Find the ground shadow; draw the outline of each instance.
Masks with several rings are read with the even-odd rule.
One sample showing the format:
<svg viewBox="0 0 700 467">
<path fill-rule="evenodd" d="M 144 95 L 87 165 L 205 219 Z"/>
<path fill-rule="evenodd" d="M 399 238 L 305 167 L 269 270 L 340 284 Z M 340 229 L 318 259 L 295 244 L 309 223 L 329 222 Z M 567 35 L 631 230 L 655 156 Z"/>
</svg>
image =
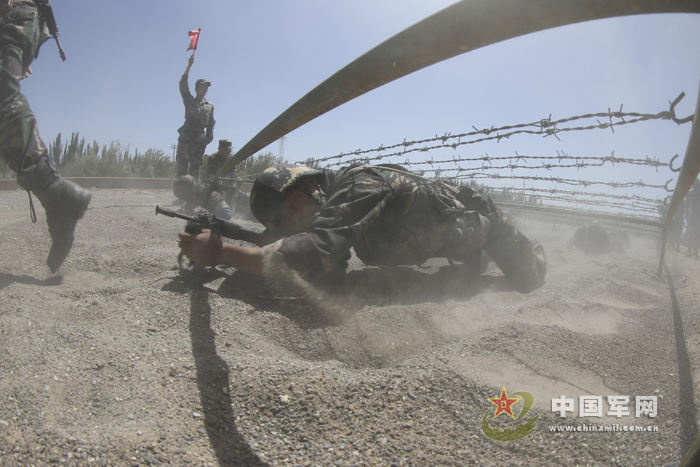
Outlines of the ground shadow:
<svg viewBox="0 0 700 467">
<path fill-rule="evenodd" d="M 288 284 L 273 284 L 259 276 L 249 274 L 232 269 L 227 272 L 218 268 L 208 268 L 196 276 L 189 274 L 179 274 L 162 285 L 161 290 L 181 294 L 189 294 L 192 290 L 201 289 L 208 293 L 216 293 L 225 298 L 235 299 L 250 305 L 252 309 L 251 313 L 262 311 L 267 311 L 282 314 L 288 317 L 303 329 L 325 327 L 331 325 L 335 322 L 322 310 L 301 290 Z M 226 277 L 216 291 L 210 283 L 222 277 Z"/>
<path fill-rule="evenodd" d="M 223 297 L 237 299 L 251 306 L 254 311 L 266 311 L 281 314 L 293 321 L 299 327 L 303 329 L 309 329 L 327 327 L 339 323 L 337 318 L 328 314 L 320 305 L 319 300 L 314 300 L 310 297 L 308 292 L 291 284 L 275 282 L 253 275 L 238 271 L 234 271 L 218 288 L 217 293 Z"/>
<path fill-rule="evenodd" d="M 32 285 L 51 286 L 60 285 L 63 281 L 63 277 L 60 275 L 56 275 L 43 279 L 39 279 L 25 275 L 19 276 L 9 273 L 0 273 L 0 290 L 13 283 L 19 283 Z"/>
<path fill-rule="evenodd" d="M 195 288 L 204 287 L 206 288 L 206 284 L 219 278 L 224 277 L 228 277 L 228 273 L 218 268 L 206 268 L 197 273 L 186 272 L 178 271 L 176 267 L 172 269 L 178 272 L 174 276 L 164 278 L 171 279 L 162 285 L 161 290 L 182 294 L 189 294 Z M 211 289 L 207 289 L 210 293 L 215 291 Z"/>
<path fill-rule="evenodd" d="M 435 271 L 423 271 L 410 267 L 368 268 L 349 272 L 343 282 L 329 287 L 341 297 L 345 297 L 360 306 L 397 304 L 404 305 L 452 300 L 467 300 L 487 290 L 514 290 L 503 277 L 480 274 L 469 268 L 462 265 L 442 266 Z"/>
<path fill-rule="evenodd" d="M 250 305 L 253 309 L 279 313 L 293 321 L 302 329 L 318 328 L 341 324 L 365 306 L 404 305 L 452 300 L 466 300 L 485 291 L 514 290 L 503 276 L 481 275 L 459 265 L 450 265 L 428 272 L 421 271 L 411 267 L 367 268 L 351 271 L 332 282 L 318 284 L 306 289 L 289 284 L 273 284 L 256 276 L 237 271 L 227 277 L 216 292 L 225 297 L 240 300 Z M 342 308 L 342 314 L 327 313 L 328 305 Z"/>
<path fill-rule="evenodd" d="M 190 321 L 189 325 L 198 386 L 207 434 L 220 465 L 228 466 L 232 465 L 260 466 L 265 465 L 252 450 L 243 437 L 237 430 L 230 396 L 228 392 L 229 384 L 229 366 L 216 352 L 215 335 L 210 323 L 211 317 L 211 308 L 208 302 L 209 290 L 201 287 L 192 287 Z"/>
<path fill-rule="evenodd" d="M 669 287 L 672 309 L 675 343 L 678 365 L 679 387 L 679 403 L 680 411 L 679 415 L 681 428 L 680 433 L 680 438 L 681 456 L 688 452 L 697 436 L 698 430 L 696 419 L 696 411 L 693 384 L 693 374 L 692 365 L 688 351 L 685 336 L 681 312 L 671 275 L 666 267 L 667 282 Z"/>
</svg>

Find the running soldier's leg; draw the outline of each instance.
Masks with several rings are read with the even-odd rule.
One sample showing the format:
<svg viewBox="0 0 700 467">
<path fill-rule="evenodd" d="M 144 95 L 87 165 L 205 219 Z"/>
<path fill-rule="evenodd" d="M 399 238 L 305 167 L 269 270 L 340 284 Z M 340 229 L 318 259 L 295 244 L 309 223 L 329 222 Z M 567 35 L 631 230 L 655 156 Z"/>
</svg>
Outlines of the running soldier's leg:
<svg viewBox="0 0 700 467">
<path fill-rule="evenodd" d="M 14 5 L 0 21 L 0 154 L 9 167 L 19 174 L 23 164 L 28 165 L 39 160 L 46 149 L 37 132 L 35 119 L 26 99 L 20 92 L 20 80 L 31 61 L 39 45 L 38 11 L 32 4 L 20 3 Z"/>
<path fill-rule="evenodd" d="M 467 187 L 463 187 L 460 192 L 461 200 L 467 209 L 477 211 L 488 219 L 488 234 L 484 249 L 504 273 L 518 289 L 525 292 L 533 290 L 543 285 L 546 272 L 546 262 L 542 246 L 530 240 L 515 228 L 511 221 L 498 209 L 487 195 L 477 193 Z"/>
<path fill-rule="evenodd" d="M 37 9 L 32 2 L 17 1 L 0 22 L 0 157 L 17 173 L 19 185 L 36 194 L 46 211 L 48 227 L 52 238 L 52 245 L 46 262 L 54 273 L 60 266 L 72 247 L 74 227 L 82 216 L 90 200 L 90 193 L 59 176 L 50 162 L 45 145 L 39 136 L 35 118 L 26 99 L 20 92 L 19 79 L 28 67 L 35 55 L 40 42 L 40 35 Z"/>
</svg>

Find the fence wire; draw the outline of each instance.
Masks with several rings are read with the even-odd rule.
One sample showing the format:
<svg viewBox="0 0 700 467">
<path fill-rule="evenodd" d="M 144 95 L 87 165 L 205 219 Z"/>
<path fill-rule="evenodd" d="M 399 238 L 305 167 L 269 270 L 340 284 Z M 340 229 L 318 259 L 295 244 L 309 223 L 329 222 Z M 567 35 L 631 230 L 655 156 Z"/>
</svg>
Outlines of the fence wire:
<svg viewBox="0 0 700 467">
<path fill-rule="evenodd" d="M 585 187 L 604 186 L 615 190 L 633 188 L 657 190 L 672 193 L 671 178 L 662 185 L 643 181 L 609 181 L 578 179 L 550 176 L 534 176 L 517 174 L 521 170 L 555 171 L 559 169 L 578 169 L 623 165 L 647 167 L 661 173 L 680 171 L 673 166 L 677 153 L 667 162 L 648 156 L 616 156 L 614 151 L 607 155 L 570 155 L 563 151 L 556 151 L 556 155 L 525 154 L 505 155 L 454 155 L 448 158 L 415 160 L 415 154 L 448 148 L 454 150 L 463 146 L 488 141 L 500 141 L 519 134 L 558 138 L 564 132 L 609 129 L 614 133 L 616 126 L 626 125 L 652 120 L 669 120 L 679 125 L 692 121 L 693 115 L 683 118 L 676 117 L 675 108 L 686 94 L 680 93 L 673 101 L 669 101 L 669 107 L 656 113 L 624 112 L 622 104 L 616 112 L 609 108 L 604 112 L 582 114 L 553 120 L 551 114 L 546 118 L 531 122 L 481 128 L 456 134 L 447 133 L 430 138 L 403 141 L 392 145 L 357 150 L 308 159 L 306 163 L 319 167 L 334 168 L 355 164 L 367 164 L 388 163 L 399 164 L 419 174 L 430 178 L 450 180 L 457 183 L 487 179 L 502 181 L 527 181 Z M 664 204 L 662 200 L 639 196 L 597 192 L 529 187 L 518 188 L 512 187 L 505 188 L 485 187 L 494 196 L 516 197 L 527 204 L 532 203 L 541 204 L 543 200 L 558 203 L 585 205 L 629 211 L 648 216 L 659 216 Z M 507 175 L 500 171 L 511 171 Z"/>
<path fill-rule="evenodd" d="M 628 164 L 642 166 L 647 166 L 657 169 L 661 168 L 679 171 L 673 167 L 673 162 L 679 157 L 675 154 L 668 163 L 653 157 L 646 156 L 642 158 L 624 157 L 615 156 L 614 151 L 608 156 L 590 156 L 580 155 L 572 156 L 558 150 L 556 155 L 523 155 L 517 153 L 513 156 L 491 156 L 487 154 L 483 156 L 461 157 L 455 157 L 448 159 L 412 161 L 408 159 L 404 161 L 394 162 L 406 167 L 416 167 L 428 165 L 431 169 L 422 169 L 429 172 L 433 167 L 443 170 L 449 169 L 467 171 L 471 170 L 524 169 L 541 169 L 550 170 L 554 168 L 570 168 L 601 167 L 608 163 L 613 166 L 617 164 Z M 518 165 L 517 162 L 530 160 L 540 161 L 540 165 Z M 479 166 L 466 167 L 457 165 L 461 162 L 482 162 Z M 508 161 L 508 165 L 494 165 L 493 161 Z M 454 164 L 454 168 L 444 166 L 448 164 Z M 543 162 L 553 160 L 557 163 Z M 573 162 L 561 164 L 567 161 Z"/>
<path fill-rule="evenodd" d="M 614 133 L 614 127 L 651 120 L 670 120 L 680 124 L 692 121 L 692 116 L 680 119 L 675 116 L 675 107 L 685 94 L 681 93 L 674 101 L 670 102 L 669 109 L 652 114 L 635 112 L 622 112 L 622 104 L 619 111 L 613 112 L 608 108 L 607 112 L 589 113 L 555 120 L 551 120 L 551 114 L 547 118 L 532 122 L 479 129 L 474 127 L 474 131 L 456 134 L 446 133 L 441 136 L 411 141 L 405 140 L 395 144 L 368 149 L 361 149 L 330 156 L 311 158 L 307 162 L 318 165 L 328 167 L 358 163 L 372 163 L 389 157 L 402 156 L 409 153 L 418 152 L 424 152 L 444 148 L 450 148 L 455 149 L 461 146 L 491 140 L 500 140 L 518 134 L 540 135 L 544 137 L 553 136 L 559 139 L 557 134 L 570 131 L 582 131 L 596 129 L 611 129 Z M 586 125 L 566 127 L 557 126 L 573 121 L 596 118 L 597 123 Z M 483 135 L 485 136 L 462 141 L 462 138 L 476 136 Z M 356 157 L 371 153 L 384 153 L 374 156 Z M 353 158 L 342 160 L 351 156 L 356 156 Z M 600 121 L 602 117 L 608 121 Z M 418 147 L 412 147 L 417 145 L 425 145 Z M 436 142 L 440 144 L 429 145 Z"/>
<path fill-rule="evenodd" d="M 583 199 L 575 199 L 557 196 L 539 195 L 525 197 L 522 199 L 516 199 L 516 201 L 520 201 L 524 204 L 540 204 L 539 200 L 547 200 L 554 201 L 568 205 L 574 204 L 601 207 L 607 207 L 634 211 L 647 215 L 659 215 L 658 205 L 646 205 L 642 203 L 633 202 L 629 203 L 619 203 L 606 201 Z M 493 192 L 489 193 L 494 200 L 498 201 L 504 193 Z M 506 197 L 508 200 L 510 197 Z"/>
<path fill-rule="evenodd" d="M 616 200 L 622 200 L 631 201 L 635 203 L 643 203 L 649 206 L 657 206 L 664 201 L 658 199 L 643 197 L 636 195 L 623 195 L 608 193 L 603 193 L 582 191 L 566 190 L 557 188 L 547 189 L 528 187 L 530 188 L 509 187 L 507 188 L 488 188 L 487 192 L 502 193 L 527 193 L 525 194 L 542 193 L 554 195 L 560 194 L 563 195 L 571 195 L 580 197 L 585 196 L 595 198 L 604 198 Z"/>
<path fill-rule="evenodd" d="M 633 182 L 597 181 L 584 180 L 578 179 L 570 179 L 558 177 L 523 176 L 509 175 L 504 175 L 493 173 L 472 173 L 468 174 L 459 174 L 447 177 L 435 177 L 437 178 L 460 179 L 484 179 L 488 178 L 493 179 L 525 180 L 538 181 L 545 181 L 570 185 L 577 185 L 586 187 L 596 185 L 602 185 L 614 188 L 622 188 L 637 187 L 663 189 L 670 193 L 674 191 L 668 186 L 674 180 L 670 179 L 663 185 L 653 184 L 647 183 L 642 180 Z"/>
</svg>

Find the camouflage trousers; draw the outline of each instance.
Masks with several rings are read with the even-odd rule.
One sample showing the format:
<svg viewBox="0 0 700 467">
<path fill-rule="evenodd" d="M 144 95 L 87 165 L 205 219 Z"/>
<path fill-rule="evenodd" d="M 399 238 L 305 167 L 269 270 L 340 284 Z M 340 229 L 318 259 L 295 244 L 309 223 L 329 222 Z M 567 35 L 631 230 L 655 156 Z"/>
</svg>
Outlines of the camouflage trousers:
<svg viewBox="0 0 700 467">
<path fill-rule="evenodd" d="M 188 175 L 192 175 L 195 179 L 199 179 L 201 165 L 206 145 L 205 143 L 194 142 L 186 137 L 180 136 L 178 140 L 178 145 L 176 155 L 176 176 Z"/>
<path fill-rule="evenodd" d="M 32 2 L 16 1 L 14 5 L 0 20 L 0 155 L 6 164 L 18 174 L 18 182 L 27 189 L 27 182 L 22 179 L 22 169 L 31 165 L 47 153 L 46 147 L 39 135 L 34 115 L 25 96 L 21 93 L 19 81 L 35 57 L 41 42 L 37 9 Z"/>
</svg>

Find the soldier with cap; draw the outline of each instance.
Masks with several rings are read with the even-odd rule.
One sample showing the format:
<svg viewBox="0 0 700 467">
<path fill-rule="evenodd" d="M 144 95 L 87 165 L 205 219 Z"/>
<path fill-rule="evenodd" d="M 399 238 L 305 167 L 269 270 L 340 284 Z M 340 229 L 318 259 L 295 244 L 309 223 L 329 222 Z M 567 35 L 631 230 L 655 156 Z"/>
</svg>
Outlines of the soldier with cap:
<svg viewBox="0 0 700 467">
<path fill-rule="evenodd" d="M 227 139 L 220 139 L 218 143 L 218 151 L 206 157 L 206 166 L 204 180 L 214 180 L 219 170 L 223 167 L 231 153 L 232 145 L 231 141 Z M 233 172 L 232 168 L 231 172 Z"/>
<path fill-rule="evenodd" d="M 179 244 L 184 254 L 200 265 L 229 265 L 245 271 L 272 277 L 286 277 L 293 270 L 310 279 L 333 276 L 345 270 L 351 247 L 364 264 L 381 266 L 418 265 L 435 256 L 472 264 L 475 256 L 485 251 L 496 263 L 516 290 L 527 292 L 542 286 L 547 271 L 543 248 L 520 233 L 487 196 L 466 187 L 458 187 L 436 180 L 424 179 L 396 165 L 373 166 L 363 165 L 351 166 L 336 172 L 292 165 L 274 165 L 256 177 L 251 193 L 250 204 L 253 214 L 266 228 L 261 246 L 249 247 L 226 244 L 206 230 L 198 235 L 179 233 Z"/>
<path fill-rule="evenodd" d="M 47 147 L 39 136 L 35 117 L 25 96 L 21 93 L 19 81 L 30 73 L 30 65 L 37 56 L 40 47 L 52 34 L 56 39 L 58 34 L 49 0 L 0 0 L 0 155 L 6 164 L 16 172 L 18 184 L 29 192 L 34 193 L 44 207 L 52 243 L 46 262 L 52 272 L 56 272 L 71 250 L 76 224 L 86 210 L 91 198 L 90 193 L 72 182 L 60 177 L 48 156 Z M 36 220 L 30 193 L 30 208 L 32 220 Z"/>
<path fill-rule="evenodd" d="M 188 174 L 198 178 L 204 152 L 206 147 L 213 139 L 214 135 L 213 131 L 215 123 L 214 114 L 214 106 L 204 98 L 211 83 L 204 79 L 198 79 L 195 84 L 195 97 L 189 92 L 188 78 L 189 72 L 194 61 L 194 54 L 189 58 L 187 67 L 179 82 L 179 87 L 185 109 L 185 122 L 178 130 L 179 134 L 177 151 L 176 156 L 177 176 Z"/>
</svg>

